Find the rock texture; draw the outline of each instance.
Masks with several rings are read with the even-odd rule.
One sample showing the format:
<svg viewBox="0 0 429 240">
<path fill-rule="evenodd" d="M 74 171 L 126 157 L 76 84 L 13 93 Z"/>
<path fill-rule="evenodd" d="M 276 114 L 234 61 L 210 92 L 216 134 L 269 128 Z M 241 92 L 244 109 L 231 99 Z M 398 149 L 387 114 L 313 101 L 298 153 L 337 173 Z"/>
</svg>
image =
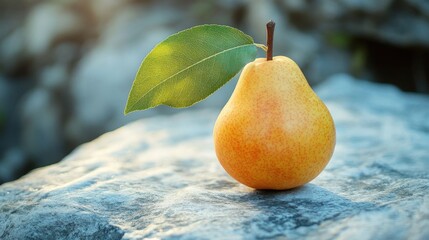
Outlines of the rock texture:
<svg viewBox="0 0 429 240">
<path fill-rule="evenodd" d="M 388 85 L 381 85 L 355 80 L 343 75 L 338 75 L 321 86 L 317 91 L 330 108 L 336 123 L 338 138 L 334 156 L 326 169 L 317 179 L 302 187 L 288 191 L 256 191 L 239 184 L 227 175 L 217 161 L 214 152 L 211 133 L 217 112 L 208 110 L 186 111 L 174 116 L 153 117 L 132 123 L 80 147 L 58 164 L 36 170 L 17 181 L 0 185 L 0 239 L 139 239 L 143 238 L 164 239 L 261 239 L 285 237 L 295 239 L 429 239 L 429 98 L 418 95 L 406 94 Z"/>
</svg>

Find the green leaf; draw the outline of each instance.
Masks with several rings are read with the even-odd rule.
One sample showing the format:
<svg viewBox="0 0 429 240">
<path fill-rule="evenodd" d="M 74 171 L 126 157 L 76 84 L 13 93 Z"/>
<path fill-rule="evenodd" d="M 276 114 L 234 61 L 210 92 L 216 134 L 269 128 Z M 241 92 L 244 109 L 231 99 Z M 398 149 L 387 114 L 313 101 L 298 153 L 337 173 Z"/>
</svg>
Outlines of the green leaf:
<svg viewBox="0 0 429 240">
<path fill-rule="evenodd" d="M 252 38 L 239 30 L 231 27 L 219 25 L 201 25 L 180 32 L 170 36 L 165 40 L 157 45 L 144 59 L 138 71 L 130 92 L 124 114 L 138 110 L 142 110 L 155 107 L 162 104 L 177 108 L 188 107 L 204 99 L 222 86 L 238 73 L 247 63 L 253 61 L 256 57 L 256 47 Z"/>
</svg>

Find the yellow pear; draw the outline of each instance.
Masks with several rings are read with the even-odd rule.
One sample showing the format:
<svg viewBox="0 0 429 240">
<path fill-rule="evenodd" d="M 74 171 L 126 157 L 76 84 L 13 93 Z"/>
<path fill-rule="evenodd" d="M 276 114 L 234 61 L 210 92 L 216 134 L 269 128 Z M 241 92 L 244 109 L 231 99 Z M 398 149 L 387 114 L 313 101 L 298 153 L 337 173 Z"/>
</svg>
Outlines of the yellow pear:
<svg viewBox="0 0 429 240">
<path fill-rule="evenodd" d="M 239 182 L 253 188 L 260 189 L 274 189 L 279 190 L 293 188 L 307 183 L 316 177 L 325 167 L 332 156 L 335 145 L 335 129 L 333 120 L 326 106 L 312 90 L 300 69 L 295 62 L 286 57 L 278 56 L 269 61 L 261 57 L 246 65 L 231 97 L 219 115 L 214 128 L 214 139 L 216 154 L 221 164 L 228 173 Z"/>
<path fill-rule="evenodd" d="M 326 106 L 310 87 L 298 65 L 292 59 L 282 56 L 271 58 L 259 58 L 245 66 L 233 94 L 219 115 L 214 128 L 214 140 L 217 157 L 228 174 L 244 185 L 257 189 L 271 189 L 280 190 L 293 188 L 307 183 L 320 174 L 330 160 L 334 150 L 336 138 L 334 122 Z"/>
</svg>

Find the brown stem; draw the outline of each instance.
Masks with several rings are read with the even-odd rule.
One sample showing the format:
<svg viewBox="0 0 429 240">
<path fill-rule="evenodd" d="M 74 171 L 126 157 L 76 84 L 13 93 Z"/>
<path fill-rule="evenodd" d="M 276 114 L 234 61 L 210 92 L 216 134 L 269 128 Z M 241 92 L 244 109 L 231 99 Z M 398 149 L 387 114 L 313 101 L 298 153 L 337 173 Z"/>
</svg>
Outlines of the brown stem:
<svg viewBox="0 0 429 240">
<path fill-rule="evenodd" d="M 266 24 L 267 36 L 267 51 L 266 55 L 267 61 L 269 61 L 273 59 L 273 38 L 274 36 L 275 22 L 271 20 Z"/>
</svg>

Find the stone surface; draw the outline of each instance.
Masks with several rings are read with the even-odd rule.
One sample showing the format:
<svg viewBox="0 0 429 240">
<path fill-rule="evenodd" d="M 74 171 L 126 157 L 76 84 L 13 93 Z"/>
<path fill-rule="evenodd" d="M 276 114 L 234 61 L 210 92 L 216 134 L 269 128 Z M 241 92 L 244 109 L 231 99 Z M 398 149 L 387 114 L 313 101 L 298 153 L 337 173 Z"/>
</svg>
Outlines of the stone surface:
<svg viewBox="0 0 429 240">
<path fill-rule="evenodd" d="M 147 118 L 106 134 L 92 142 L 81 146 L 59 163 L 33 171 L 19 180 L 0 186 L 0 239 L 139 239 L 143 238 L 166 239 L 262 239 L 273 238 L 316 239 L 429 239 L 429 97 L 402 93 L 394 87 L 355 80 L 345 75 L 338 75 L 320 86 L 317 91 L 327 104 L 333 115 L 337 129 L 337 145 L 333 158 L 323 173 L 308 185 L 289 191 L 256 191 L 239 184 L 227 175 L 216 160 L 211 134 L 217 111 L 205 110 L 192 111 L 184 110 L 179 115 Z"/>
</svg>

